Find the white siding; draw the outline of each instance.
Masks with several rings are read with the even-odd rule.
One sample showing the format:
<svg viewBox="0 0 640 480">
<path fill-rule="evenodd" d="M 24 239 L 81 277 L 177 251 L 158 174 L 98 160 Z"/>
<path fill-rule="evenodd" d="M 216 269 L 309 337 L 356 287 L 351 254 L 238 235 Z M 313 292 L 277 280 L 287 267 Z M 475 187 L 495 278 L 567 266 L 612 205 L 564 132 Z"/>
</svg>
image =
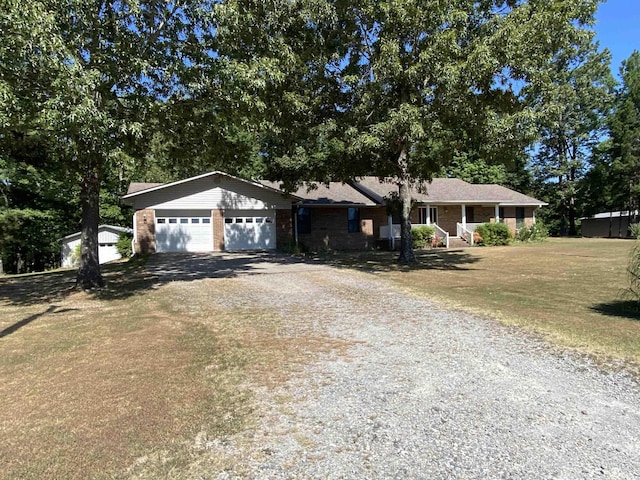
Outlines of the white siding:
<svg viewBox="0 0 640 480">
<path fill-rule="evenodd" d="M 115 243 L 118 241 L 120 233 L 115 231 L 103 229 L 99 231 L 98 236 L 98 241 L 100 244 L 107 243 Z"/>
<path fill-rule="evenodd" d="M 63 240 L 62 244 L 61 257 L 61 267 L 74 267 L 74 255 L 76 247 L 80 245 L 80 237 L 70 240 Z"/>
<path fill-rule="evenodd" d="M 236 209 L 257 210 L 277 208 L 290 208 L 292 201 L 275 192 L 237 180 L 218 176 L 211 176 L 195 180 L 134 197 L 134 209 L 178 210 L 201 209 Z"/>
</svg>

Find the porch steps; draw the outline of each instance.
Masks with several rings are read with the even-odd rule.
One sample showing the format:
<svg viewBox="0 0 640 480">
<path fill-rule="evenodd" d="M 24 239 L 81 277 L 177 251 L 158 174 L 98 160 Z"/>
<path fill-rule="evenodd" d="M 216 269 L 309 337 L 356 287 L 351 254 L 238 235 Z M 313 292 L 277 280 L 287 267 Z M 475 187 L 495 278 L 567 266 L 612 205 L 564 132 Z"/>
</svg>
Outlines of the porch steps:
<svg viewBox="0 0 640 480">
<path fill-rule="evenodd" d="M 457 237 L 449 237 L 449 248 L 462 248 L 469 247 L 469 245 L 464 239 Z"/>
</svg>

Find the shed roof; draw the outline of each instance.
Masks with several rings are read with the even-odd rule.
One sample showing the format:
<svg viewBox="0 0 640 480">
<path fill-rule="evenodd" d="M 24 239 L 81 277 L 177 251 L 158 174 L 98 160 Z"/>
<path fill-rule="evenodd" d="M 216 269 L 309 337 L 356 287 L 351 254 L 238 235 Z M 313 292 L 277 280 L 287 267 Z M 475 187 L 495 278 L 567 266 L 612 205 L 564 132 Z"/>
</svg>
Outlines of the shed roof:
<svg viewBox="0 0 640 480">
<path fill-rule="evenodd" d="M 131 233 L 134 231 L 130 228 L 125 227 L 110 225 L 98 225 L 98 232 L 106 230 L 111 230 L 120 233 Z M 81 236 L 81 232 L 75 232 L 59 239 L 61 241 L 66 240 L 70 240 Z"/>
</svg>

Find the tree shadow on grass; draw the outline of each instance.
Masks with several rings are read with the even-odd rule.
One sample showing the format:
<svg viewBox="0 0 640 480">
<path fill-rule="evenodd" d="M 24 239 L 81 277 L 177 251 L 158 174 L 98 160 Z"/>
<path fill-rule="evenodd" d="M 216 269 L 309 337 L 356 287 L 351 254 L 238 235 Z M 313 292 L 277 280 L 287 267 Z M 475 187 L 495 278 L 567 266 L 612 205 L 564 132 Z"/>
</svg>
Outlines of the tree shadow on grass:
<svg viewBox="0 0 640 480">
<path fill-rule="evenodd" d="M 598 313 L 609 316 L 613 316 L 640 321 L 640 302 L 632 300 L 617 300 L 609 302 L 601 303 L 591 306 L 590 309 Z"/>
<path fill-rule="evenodd" d="M 463 249 L 453 250 L 419 250 L 415 252 L 418 262 L 409 264 L 398 263 L 398 252 L 383 251 L 361 252 L 333 252 L 316 254 L 310 257 L 310 261 L 324 264 L 339 268 L 347 268 L 370 272 L 412 271 L 419 270 L 439 270 L 462 271 L 471 270 L 470 266 L 479 262 L 480 258 Z"/>
<path fill-rule="evenodd" d="M 106 284 L 105 288 L 90 292 L 96 298 L 108 301 L 124 299 L 143 294 L 170 282 L 220 278 L 231 278 L 247 275 L 282 273 L 294 274 L 298 271 L 307 271 L 315 266 L 322 268 L 326 266 L 372 272 L 427 270 L 470 270 L 469 266 L 479 261 L 478 257 L 461 250 L 428 250 L 415 252 L 419 262 L 409 265 L 397 263 L 398 252 L 384 251 L 356 252 L 341 252 L 299 256 L 270 252 L 216 253 L 187 253 L 157 254 L 124 262 L 102 265 L 101 270 Z M 58 271 L 0 278 L 0 302 L 5 301 L 15 305 L 32 305 L 52 303 L 62 300 L 78 290 L 75 285 L 76 270 L 58 270 Z"/>
</svg>

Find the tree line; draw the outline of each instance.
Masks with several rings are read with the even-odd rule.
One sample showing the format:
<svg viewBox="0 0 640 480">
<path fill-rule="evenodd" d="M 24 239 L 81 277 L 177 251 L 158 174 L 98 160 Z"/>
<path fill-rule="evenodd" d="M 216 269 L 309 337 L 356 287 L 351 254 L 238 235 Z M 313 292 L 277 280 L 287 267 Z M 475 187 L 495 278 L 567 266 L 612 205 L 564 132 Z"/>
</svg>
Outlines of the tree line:
<svg viewBox="0 0 640 480">
<path fill-rule="evenodd" d="M 304 181 L 343 181 L 359 175 L 375 175 L 396 184 L 403 208 L 401 261 L 412 261 L 409 216 L 411 182 L 443 175 L 510 186 L 550 202 L 544 217 L 557 234 L 575 234 L 578 216 L 602 209 L 637 209 L 639 195 L 638 52 L 624 62 L 619 85 L 610 71 L 610 54 L 595 43 L 592 29 L 598 0 L 440 0 L 182 0 L 170 3 L 151 0 L 69 0 L 65 2 L 0 0 L 0 251 L 5 271 L 15 272 L 38 271 L 58 264 L 59 238 L 78 229 L 83 233 L 78 284 L 86 289 L 103 285 L 97 258 L 97 227 L 100 222 L 129 226 L 132 213 L 118 202 L 130 181 L 170 181 L 216 169 L 244 177 L 278 180 L 289 190 Z"/>
</svg>

